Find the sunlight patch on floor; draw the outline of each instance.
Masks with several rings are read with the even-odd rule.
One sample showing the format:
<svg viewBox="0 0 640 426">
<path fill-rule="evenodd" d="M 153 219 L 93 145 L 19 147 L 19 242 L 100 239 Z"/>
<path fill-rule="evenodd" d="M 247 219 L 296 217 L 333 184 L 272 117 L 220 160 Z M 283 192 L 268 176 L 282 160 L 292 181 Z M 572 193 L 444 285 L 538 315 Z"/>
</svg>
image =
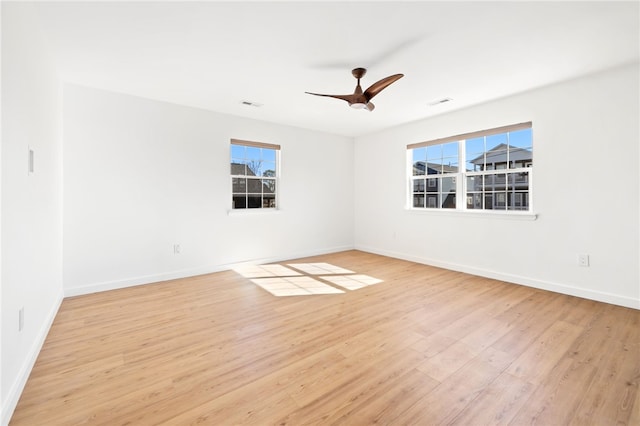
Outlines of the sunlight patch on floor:
<svg viewBox="0 0 640 426">
<path fill-rule="evenodd" d="M 357 275 L 329 276 L 321 276 L 320 278 L 339 286 L 344 288 L 348 290 L 355 290 L 382 282 L 382 280 L 372 277 L 365 275 L 355 274 Z"/>
<path fill-rule="evenodd" d="M 351 274 L 355 272 L 327 263 L 297 263 L 295 264 L 288 264 L 288 266 L 304 272 L 307 274 L 312 275 L 341 274 Z"/>
<path fill-rule="evenodd" d="M 235 268 L 234 271 L 247 278 L 277 277 L 294 276 L 302 276 L 303 274 L 286 267 L 287 266 L 276 264 L 270 264 L 266 265 L 248 265 Z"/>
<path fill-rule="evenodd" d="M 235 272 L 250 280 L 255 284 L 275 296 L 293 296 L 331 294 L 338 294 L 345 293 L 345 290 L 353 291 L 382 282 L 382 280 L 362 274 L 357 274 L 353 271 L 327 263 L 292 263 L 285 265 L 277 264 L 255 265 L 244 265 L 233 268 Z"/>
<path fill-rule="evenodd" d="M 343 291 L 314 279 L 310 277 L 303 276 L 301 277 L 288 277 L 260 278 L 252 279 L 251 281 L 272 294 L 276 296 L 289 296 L 302 295 L 325 294 L 330 294 L 345 293 Z"/>
</svg>

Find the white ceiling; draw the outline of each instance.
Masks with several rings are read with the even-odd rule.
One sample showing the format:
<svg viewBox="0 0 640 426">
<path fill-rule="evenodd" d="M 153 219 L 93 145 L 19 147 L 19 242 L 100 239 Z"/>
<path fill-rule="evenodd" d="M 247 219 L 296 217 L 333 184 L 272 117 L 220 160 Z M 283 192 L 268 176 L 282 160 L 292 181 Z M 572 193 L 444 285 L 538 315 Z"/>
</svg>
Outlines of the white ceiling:
<svg viewBox="0 0 640 426">
<path fill-rule="evenodd" d="M 246 117 L 349 136 L 357 136 L 639 60 L 639 2 L 317 2 L 234 2 L 49 2 L 37 4 L 36 10 L 46 37 L 65 81 Z M 345 101 L 308 95 L 305 91 L 335 94 L 352 94 L 356 82 L 350 71 L 357 66 L 369 69 L 362 81 L 363 88 L 390 74 L 402 73 L 406 75 L 374 98 L 375 111 L 350 109 Z M 434 107 L 428 103 L 448 96 L 454 101 Z M 263 104 L 258 108 L 241 104 L 245 100 Z"/>
</svg>

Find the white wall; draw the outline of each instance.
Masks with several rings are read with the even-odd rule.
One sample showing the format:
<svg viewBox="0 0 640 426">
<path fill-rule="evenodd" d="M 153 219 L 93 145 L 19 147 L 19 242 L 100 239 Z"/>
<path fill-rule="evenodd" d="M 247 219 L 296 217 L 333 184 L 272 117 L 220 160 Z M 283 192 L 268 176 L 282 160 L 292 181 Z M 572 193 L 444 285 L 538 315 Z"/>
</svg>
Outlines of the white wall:
<svg viewBox="0 0 640 426">
<path fill-rule="evenodd" d="M 360 249 L 607 302 L 640 308 L 639 245 L 639 88 L 639 72 L 637 64 L 582 78 L 392 129 L 378 134 L 357 138 L 355 144 L 355 246 Z M 406 209 L 406 144 L 510 124 L 533 121 L 534 149 L 534 208 L 539 217 L 535 221 L 509 220 L 501 218 L 413 212 Z M 577 253 L 590 254 L 591 267 L 577 266 Z"/>
<path fill-rule="evenodd" d="M 65 293 L 70 295 L 215 271 L 236 263 L 258 259 L 275 260 L 353 248 L 353 141 L 348 138 L 288 127 L 73 85 L 64 86 L 64 251 L 63 270 Z M 230 138 L 281 144 L 280 212 L 274 213 L 262 211 L 228 215 L 231 204 Z M 182 254 L 173 254 L 173 244 L 181 244 Z"/>
<path fill-rule="evenodd" d="M 62 298 L 62 228 L 60 108 L 60 87 L 37 25 L 31 20 L 30 5 L 2 2 L 2 146 L 1 257 L 2 271 L 1 324 L 1 382 L 2 424 L 6 424 L 13 410 Z M 27 164 L 29 146 L 35 151 L 35 172 L 29 175 Z M 18 310 L 24 306 L 24 330 L 18 332 Z"/>
</svg>

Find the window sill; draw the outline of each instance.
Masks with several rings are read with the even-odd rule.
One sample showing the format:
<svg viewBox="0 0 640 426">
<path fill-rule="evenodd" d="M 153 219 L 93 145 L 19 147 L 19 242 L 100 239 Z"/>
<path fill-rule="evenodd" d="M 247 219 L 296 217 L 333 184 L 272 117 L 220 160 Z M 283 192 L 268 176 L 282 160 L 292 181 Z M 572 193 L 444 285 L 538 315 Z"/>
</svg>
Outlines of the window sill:
<svg viewBox="0 0 640 426">
<path fill-rule="evenodd" d="M 246 216 L 261 215 L 265 215 L 278 214 L 282 210 L 275 208 L 253 208 L 249 209 L 231 209 L 227 211 L 228 216 Z"/>
<path fill-rule="evenodd" d="M 420 209 L 406 208 L 407 211 L 414 214 L 425 215 L 462 217 L 485 218 L 493 219 L 514 220 L 535 221 L 539 215 L 531 212 L 501 211 L 474 211 L 450 209 Z"/>
</svg>

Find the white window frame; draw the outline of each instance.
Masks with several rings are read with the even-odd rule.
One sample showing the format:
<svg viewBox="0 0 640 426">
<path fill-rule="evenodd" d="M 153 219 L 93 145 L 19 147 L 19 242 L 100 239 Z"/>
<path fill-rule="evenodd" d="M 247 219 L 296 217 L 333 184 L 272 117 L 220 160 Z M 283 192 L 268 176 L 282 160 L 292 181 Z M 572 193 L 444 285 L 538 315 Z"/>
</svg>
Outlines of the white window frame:
<svg viewBox="0 0 640 426">
<path fill-rule="evenodd" d="M 230 170 L 230 203 L 229 214 L 256 212 L 269 212 L 278 211 L 280 207 L 280 162 L 280 158 L 281 146 L 277 144 L 259 142 L 237 139 L 231 139 L 229 147 L 229 155 L 230 165 L 233 164 L 232 146 L 239 146 L 252 147 L 266 149 L 270 149 L 275 151 L 275 177 L 272 179 L 275 183 L 275 191 L 274 193 L 275 207 L 264 207 L 263 200 L 260 207 L 235 207 L 233 199 L 234 192 L 233 185 L 234 179 L 242 178 L 247 179 L 247 188 L 249 179 L 260 180 L 272 178 L 262 176 L 250 177 L 252 176 L 234 174 Z"/>
<path fill-rule="evenodd" d="M 424 142 L 415 143 L 407 145 L 407 175 L 408 179 L 406 203 L 406 208 L 411 211 L 418 212 L 425 212 L 441 214 L 451 213 L 472 216 L 504 216 L 529 218 L 535 220 L 537 216 L 534 212 L 533 197 L 534 189 L 533 169 L 532 162 L 527 163 L 524 167 L 500 170 L 490 169 L 478 171 L 465 171 L 467 161 L 465 149 L 467 140 L 470 139 L 532 128 L 532 122 L 525 122 L 481 131 L 468 133 Z M 419 179 L 429 179 L 428 175 L 413 175 L 414 160 L 413 155 L 413 149 L 435 145 L 446 144 L 444 143 L 458 142 L 458 172 L 434 175 L 433 178 L 456 177 L 456 208 L 443 208 L 442 206 L 431 208 L 425 200 L 425 207 L 413 207 L 414 187 L 414 180 Z M 504 174 L 508 182 L 510 174 L 527 173 L 528 185 L 528 210 L 507 209 L 506 191 L 504 208 L 492 209 L 486 209 L 484 205 L 486 200 L 485 193 L 481 193 L 482 208 L 467 208 L 467 177 L 476 176 L 491 176 L 495 177 L 499 174 Z M 519 200 L 518 205 L 522 207 L 523 193 L 514 191 L 512 195 L 512 205 L 515 206 L 515 199 Z M 499 192 L 495 192 L 491 198 L 495 205 Z M 507 151 L 507 165 L 509 160 Z"/>
</svg>

